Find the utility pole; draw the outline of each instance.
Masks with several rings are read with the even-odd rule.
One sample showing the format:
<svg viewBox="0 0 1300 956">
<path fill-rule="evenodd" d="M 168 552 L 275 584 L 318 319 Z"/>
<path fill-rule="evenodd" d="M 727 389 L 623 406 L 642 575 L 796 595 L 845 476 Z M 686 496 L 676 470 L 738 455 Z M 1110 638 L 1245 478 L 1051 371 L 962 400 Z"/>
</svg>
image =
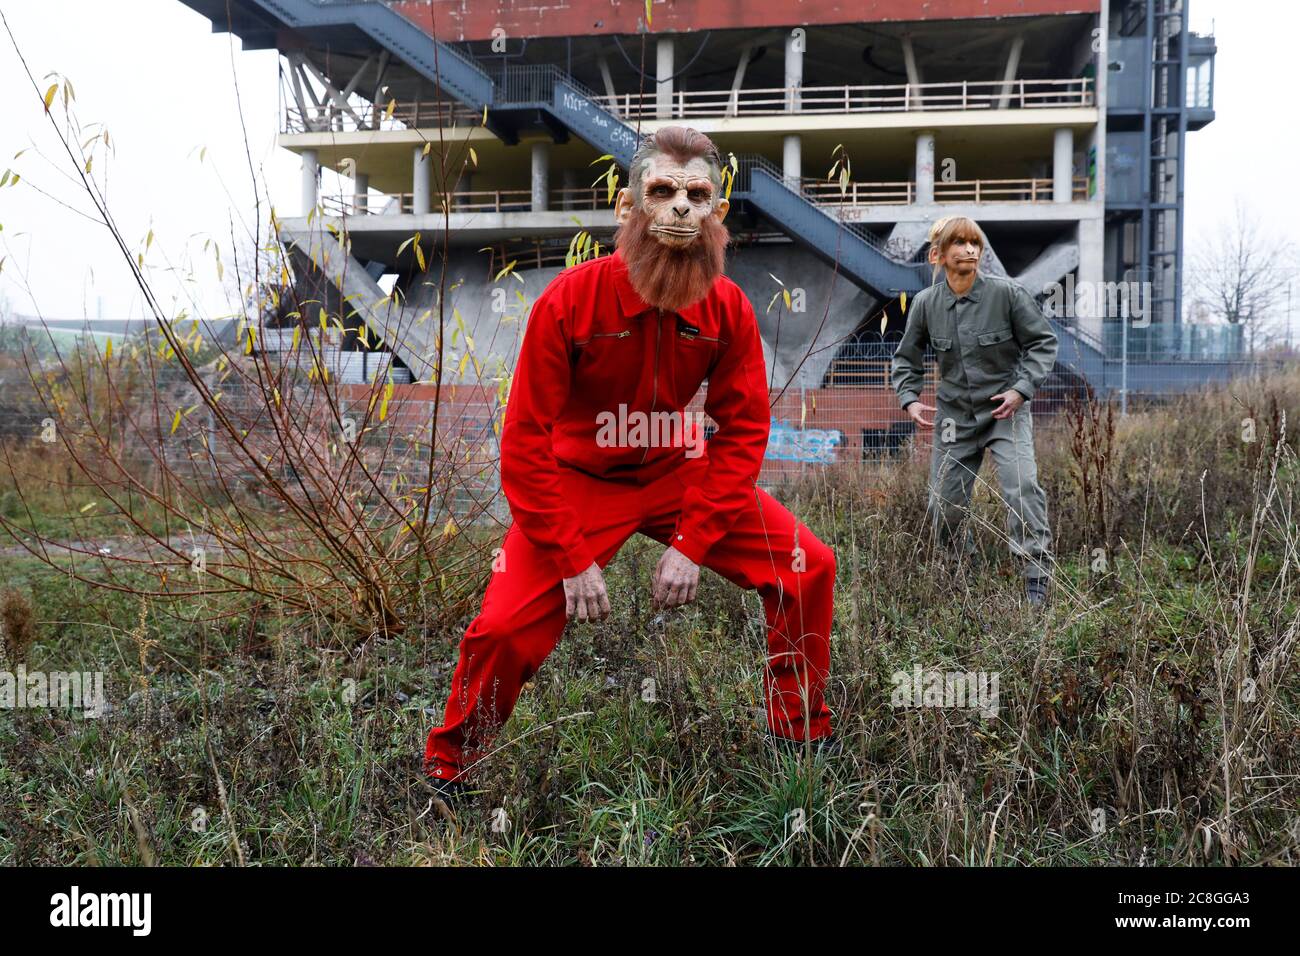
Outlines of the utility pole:
<svg viewBox="0 0 1300 956">
<path fill-rule="evenodd" d="M 1286 331 L 1286 345 L 1288 356 L 1290 355 L 1292 344 L 1292 308 L 1291 304 L 1294 279 L 1289 279 L 1287 289 Z"/>
<path fill-rule="evenodd" d="M 1128 297 L 1124 295 L 1121 299 L 1121 383 L 1120 393 L 1121 397 L 1120 411 L 1121 417 L 1126 417 L 1128 410 L 1128 371 L 1129 351 L 1128 338 L 1130 318 Z M 1127 288 L 1132 288 L 1131 282 L 1133 274 L 1133 268 L 1125 269 L 1123 277 Z M 1104 349 L 1104 310 L 1102 314 L 1103 342 Z"/>
</svg>

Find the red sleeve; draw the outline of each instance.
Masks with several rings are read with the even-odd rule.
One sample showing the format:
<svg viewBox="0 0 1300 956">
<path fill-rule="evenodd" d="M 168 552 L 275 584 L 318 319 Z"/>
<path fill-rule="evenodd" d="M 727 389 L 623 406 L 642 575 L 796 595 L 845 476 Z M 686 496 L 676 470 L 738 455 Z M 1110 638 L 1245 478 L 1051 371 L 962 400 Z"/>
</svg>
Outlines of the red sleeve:
<svg viewBox="0 0 1300 956">
<path fill-rule="evenodd" d="M 710 548 L 729 531 L 743 508 L 754 505 L 755 486 L 769 437 L 770 413 L 765 365 L 757 321 L 748 299 L 738 291 L 739 304 L 732 316 L 730 344 L 710 373 L 704 409 L 719 427 L 707 444 L 708 467 L 702 483 L 689 487 L 684 497 L 680 521 L 671 545 L 698 565 Z"/>
<path fill-rule="evenodd" d="M 571 377 L 568 318 L 561 289 L 562 280 L 550 283 L 533 305 L 509 393 L 501 440 L 500 474 L 502 487 L 513 517 L 528 541 L 552 552 L 565 578 L 577 575 L 593 564 L 594 556 L 582 532 L 582 524 L 577 513 L 566 498 L 551 442 L 551 428 L 570 395 Z"/>
</svg>

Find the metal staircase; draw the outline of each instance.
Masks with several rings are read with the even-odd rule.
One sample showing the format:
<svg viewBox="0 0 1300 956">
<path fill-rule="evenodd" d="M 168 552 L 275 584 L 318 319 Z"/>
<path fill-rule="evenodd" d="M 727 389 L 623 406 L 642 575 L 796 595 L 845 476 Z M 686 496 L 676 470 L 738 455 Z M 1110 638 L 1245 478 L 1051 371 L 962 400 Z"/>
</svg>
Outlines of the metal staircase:
<svg viewBox="0 0 1300 956">
<path fill-rule="evenodd" d="M 509 65 L 491 72 L 377 0 L 247 0 L 292 29 L 355 27 L 469 108 L 498 114 L 537 110 L 549 115 L 563 131 L 569 131 L 627 168 L 638 143 L 636 130 L 601 106 L 595 93 L 553 65 Z M 746 154 L 738 157 L 739 167 L 730 198 L 746 202 L 824 260 L 838 262 L 840 271 L 879 300 L 917 292 L 929 282 L 925 266 L 891 258 L 880 241 L 860 227 L 841 222 L 785 181 L 780 170 L 764 157 Z M 220 23 L 225 0 L 183 0 Z M 511 142 L 511 123 L 488 126 Z"/>
<path fill-rule="evenodd" d="M 912 295 L 930 282 L 926 266 L 894 258 L 885 249 L 882 242 L 861 227 L 835 219 L 825 205 L 814 202 L 773 163 L 760 155 L 744 154 L 737 158 L 736 176 L 730 199 L 747 203 L 823 260 L 838 263 L 840 271 L 878 299 L 889 300 L 904 292 Z M 498 110 L 544 110 L 579 138 L 612 157 L 625 168 L 629 166 L 639 140 L 635 129 L 600 105 L 595 93 L 553 65 L 507 66 L 493 77 L 497 88 L 493 107 Z"/>
<path fill-rule="evenodd" d="M 889 300 L 904 292 L 911 295 L 930 284 L 930 269 L 927 264 L 899 259 L 887 252 L 882 241 L 858 225 L 846 223 L 834 217 L 824 204 L 816 203 L 803 194 L 799 184 L 787 179 L 779 168 L 764 157 L 747 154 L 740 157 L 733 197 L 739 196 L 751 204 L 777 226 L 828 263 L 838 264 L 839 269 L 878 299 Z"/>
<path fill-rule="evenodd" d="M 247 20 L 250 9 L 271 21 L 262 28 L 272 30 L 281 26 L 299 30 L 327 31 L 341 29 L 355 29 L 367 36 L 382 49 L 386 49 L 462 103 L 479 110 L 493 103 L 493 81 L 477 62 L 446 44 L 431 37 L 425 30 L 378 0 L 232 0 L 231 4 L 244 29 L 253 29 Z M 228 13 L 228 0 L 180 0 L 211 20 L 214 30 L 225 29 Z M 241 28 L 232 24 L 234 32 Z"/>
<path fill-rule="evenodd" d="M 488 128 L 508 142 L 518 142 L 515 133 L 521 114 L 535 113 L 562 141 L 570 132 L 627 168 L 638 144 L 637 130 L 600 105 L 598 95 L 554 65 L 506 65 L 488 70 L 471 57 L 457 51 L 378 0 L 238 0 L 246 6 L 254 6 L 289 28 L 313 30 L 356 28 L 467 107 L 488 111 Z M 931 283 L 928 265 L 896 258 L 864 227 L 837 219 L 826 205 L 814 202 L 773 163 L 760 155 L 739 155 L 731 200 L 744 202 L 877 299 L 887 301 L 905 293 L 912 295 Z M 1059 363 L 1106 393 L 1119 387 L 1115 370 L 1120 365 L 1077 329 L 1054 323 L 1060 342 Z M 1147 363 L 1129 364 L 1129 376 L 1159 371 L 1161 380 L 1205 381 L 1201 371 Z M 225 22 L 225 0 L 181 0 L 219 24 Z"/>
<path fill-rule="evenodd" d="M 1211 360 L 1182 359 L 1161 361 L 1134 357 L 1131 351 L 1127 364 L 1099 339 L 1082 329 L 1066 327 L 1055 319 L 1049 319 L 1059 343 L 1055 374 L 1067 373 L 1074 375 L 1091 386 L 1098 395 L 1145 393 L 1155 395 L 1224 383 L 1238 376 L 1250 363 L 1237 363 Z"/>
</svg>

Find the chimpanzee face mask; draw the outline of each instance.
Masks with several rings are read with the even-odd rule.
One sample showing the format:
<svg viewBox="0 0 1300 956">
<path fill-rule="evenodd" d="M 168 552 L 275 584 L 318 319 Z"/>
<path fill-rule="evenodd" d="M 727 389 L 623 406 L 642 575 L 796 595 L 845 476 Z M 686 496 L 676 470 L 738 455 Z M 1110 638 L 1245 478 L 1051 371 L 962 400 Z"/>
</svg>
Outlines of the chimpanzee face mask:
<svg viewBox="0 0 1300 956">
<path fill-rule="evenodd" d="M 702 156 L 681 161 L 659 151 L 643 159 L 638 195 L 627 188 L 620 190 L 615 208 L 619 226 L 614 240 L 627 264 L 632 285 L 648 304 L 676 312 L 704 297 L 725 265 L 725 251 L 731 237 L 722 222 L 731 204 L 718 193 L 710 174 L 711 166 Z"/>
</svg>

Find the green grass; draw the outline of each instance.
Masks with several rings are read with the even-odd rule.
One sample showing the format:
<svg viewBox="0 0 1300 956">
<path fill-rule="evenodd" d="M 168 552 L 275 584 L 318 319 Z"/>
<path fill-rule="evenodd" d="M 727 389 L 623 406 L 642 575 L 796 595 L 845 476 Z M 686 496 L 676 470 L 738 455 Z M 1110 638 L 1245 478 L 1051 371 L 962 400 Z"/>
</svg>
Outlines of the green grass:
<svg viewBox="0 0 1300 956">
<path fill-rule="evenodd" d="M 441 819 L 413 782 L 417 754 L 446 692 L 459 622 L 439 633 L 375 645 L 359 661 L 320 649 L 305 622 L 269 619 L 254 635 L 179 619 L 71 584 L 30 562 L 7 562 L 10 583 L 32 587 L 42 625 L 28 669 L 105 668 L 114 713 L 99 720 L 37 709 L 0 714 L 0 779 L 10 797 L 0 812 L 0 858 L 28 863 L 247 863 L 740 864 L 983 864 L 1224 862 L 1218 843 L 1205 855 L 1196 822 L 1214 819 L 1221 796 L 1203 790 L 1222 737 L 1212 706 L 1199 723 L 1162 674 L 1174 672 L 1206 681 L 1203 648 L 1188 634 L 1214 607 L 1211 585 L 1189 578 L 1187 555 L 1174 552 L 1107 583 L 1107 598 L 1085 614 L 1061 602 L 1041 621 L 1020 610 L 1012 582 L 992 574 L 965 600 L 924 568 L 884 606 L 842 587 L 830 699 L 849 752 L 820 763 L 781 757 L 765 749 L 755 717 L 760 704 L 761 612 L 756 599 L 708 573 L 697 608 L 676 615 L 662 634 L 650 634 L 638 607 L 658 547 L 633 541 L 609 575 L 616 615 L 600 625 L 574 625 L 520 702 L 484 775 L 483 790 L 453 826 Z M 992 720 L 972 712 L 890 708 L 888 675 L 920 661 L 927 668 L 1001 671 L 1002 711 Z M 1254 794 L 1235 819 L 1243 860 L 1260 861 L 1290 853 L 1296 787 L 1284 782 L 1275 792 Z M 1294 694 L 1287 688 L 1274 703 L 1281 722 L 1255 744 L 1282 749 L 1295 731 Z M 657 680 L 657 703 L 640 700 L 643 678 Z M 1106 808 L 1108 829 L 1092 833 L 1091 812 Z M 1136 735 L 1147 751 L 1134 763 L 1124 758 Z M 1150 710 L 1133 719 L 1134 695 Z"/>
<path fill-rule="evenodd" d="M 871 473 L 827 471 L 780 494 L 838 554 L 830 702 L 846 753 L 821 760 L 777 755 L 764 745 L 760 723 L 764 626 L 760 599 L 705 571 L 697 604 L 654 624 L 648 584 L 661 548 L 641 538 L 628 543 L 606 572 L 614 615 L 599 624 L 572 624 L 502 730 L 475 797 L 452 822 L 443 818 L 417 782 L 419 756 L 430 726 L 439 722 L 466 617 L 435 610 L 399 635 L 355 647 L 316 620 L 263 611 L 253 619 L 210 602 L 154 603 L 84 584 L 30 558 L 0 557 L 7 587 L 30 597 L 38 633 L 25 658 L 28 670 L 103 670 L 114 711 L 98 721 L 50 709 L 0 712 L 0 861 L 43 864 L 793 865 L 1294 864 L 1300 856 L 1300 698 L 1295 651 L 1300 634 L 1300 534 L 1294 517 L 1300 473 L 1288 440 L 1273 467 L 1269 440 L 1247 448 L 1234 438 L 1243 408 L 1267 407 L 1267 398 L 1208 396 L 1195 405 L 1134 416 L 1122 424 L 1095 499 L 1084 496 L 1069 449 L 1069 423 L 1040 431 L 1040 465 L 1052 508 L 1060 564 L 1054 601 L 1044 614 L 1027 612 L 1000 533 L 1001 514 L 986 492 L 978 497 L 980 558 L 964 580 L 954 579 L 924 541 L 924 468 Z M 995 717 L 964 709 L 891 707 L 891 674 L 913 669 L 998 673 L 1001 706 Z M 1300 418 L 1300 384 L 1272 402 Z M 656 701 L 641 699 L 647 677 L 656 683 Z M 1108 565 L 1090 566 L 1099 547 Z"/>
</svg>

